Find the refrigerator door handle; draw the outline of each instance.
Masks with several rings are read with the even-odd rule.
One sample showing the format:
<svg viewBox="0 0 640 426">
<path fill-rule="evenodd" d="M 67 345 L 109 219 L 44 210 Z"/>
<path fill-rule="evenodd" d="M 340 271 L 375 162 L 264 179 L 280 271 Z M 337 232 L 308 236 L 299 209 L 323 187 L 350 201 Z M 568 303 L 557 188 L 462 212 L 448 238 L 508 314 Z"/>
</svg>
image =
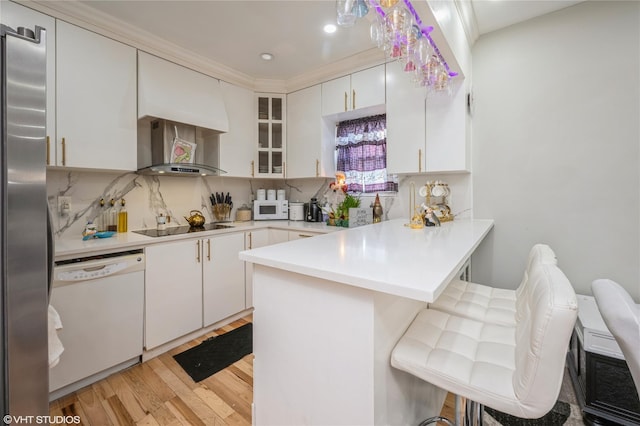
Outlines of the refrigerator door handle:
<svg viewBox="0 0 640 426">
<path fill-rule="evenodd" d="M 52 220 L 51 211 L 47 205 L 47 268 L 48 297 L 49 303 L 51 298 L 52 285 L 54 277 L 53 275 L 55 254 L 55 245 L 53 228 L 52 224 Z"/>
</svg>

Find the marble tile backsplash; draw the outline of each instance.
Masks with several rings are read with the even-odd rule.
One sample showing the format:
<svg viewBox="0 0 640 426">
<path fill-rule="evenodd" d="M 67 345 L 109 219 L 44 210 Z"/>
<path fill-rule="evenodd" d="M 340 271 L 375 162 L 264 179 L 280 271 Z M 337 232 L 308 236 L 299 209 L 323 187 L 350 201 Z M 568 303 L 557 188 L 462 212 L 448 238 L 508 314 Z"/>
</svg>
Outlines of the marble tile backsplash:
<svg viewBox="0 0 640 426">
<path fill-rule="evenodd" d="M 235 205 L 230 218 L 234 221 L 236 209 L 244 204 L 250 205 L 256 190 L 260 188 L 285 189 L 288 200 L 306 202 L 312 197 L 323 200 L 332 179 L 324 178 L 279 180 L 218 177 L 191 177 L 145 176 L 134 173 L 115 173 L 56 170 L 47 171 L 47 189 L 48 201 L 52 214 L 56 238 L 80 238 L 82 231 L 89 220 L 95 221 L 109 207 L 109 200 L 114 199 L 119 210 L 122 197 L 126 200 L 129 231 L 156 227 L 156 217 L 161 214 L 171 217 L 171 224 L 186 225 L 190 210 L 200 210 L 209 222 L 215 221 L 208 195 L 217 192 L 229 192 Z M 417 188 L 428 180 L 440 179 L 449 183 L 452 193 L 450 204 L 452 211 L 460 217 L 470 217 L 471 191 L 470 174 L 436 176 L 401 176 L 398 195 L 381 197 L 385 220 L 408 216 L 410 182 L 414 182 Z M 71 197 L 71 211 L 63 217 L 58 210 L 58 196 Z M 362 206 L 369 206 L 376 196 L 362 196 Z M 105 207 L 100 206 L 101 199 L 105 201 Z"/>
</svg>

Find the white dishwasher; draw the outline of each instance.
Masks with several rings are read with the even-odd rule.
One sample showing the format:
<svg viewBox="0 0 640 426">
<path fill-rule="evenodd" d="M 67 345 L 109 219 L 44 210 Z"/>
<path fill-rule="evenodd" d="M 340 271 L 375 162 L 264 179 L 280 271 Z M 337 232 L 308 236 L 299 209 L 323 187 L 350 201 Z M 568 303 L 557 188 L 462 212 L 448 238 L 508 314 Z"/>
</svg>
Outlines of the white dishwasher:
<svg viewBox="0 0 640 426">
<path fill-rule="evenodd" d="M 59 364 L 50 369 L 50 400 L 54 399 L 85 386 L 125 367 L 139 362 L 143 349 L 144 270 L 145 258 L 142 249 L 57 262 L 54 268 L 53 288 L 50 302 L 59 314 L 63 328 L 57 332 L 64 348 Z"/>
</svg>

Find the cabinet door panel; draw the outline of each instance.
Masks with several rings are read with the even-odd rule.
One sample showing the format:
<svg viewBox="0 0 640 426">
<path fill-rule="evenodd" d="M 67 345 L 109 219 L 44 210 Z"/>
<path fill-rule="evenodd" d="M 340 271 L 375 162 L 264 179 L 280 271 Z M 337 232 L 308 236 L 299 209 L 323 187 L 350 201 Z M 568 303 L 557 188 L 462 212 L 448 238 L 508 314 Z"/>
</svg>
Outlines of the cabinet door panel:
<svg viewBox="0 0 640 426">
<path fill-rule="evenodd" d="M 136 50 L 131 47 L 67 23 L 58 20 L 56 55 L 57 88 L 56 99 L 58 164 L 64 166 L 116 170 L 137 170 L 137 126 L 136 103 L 137 84 L 136 71 Z M 61 163 L 63 137 L 65 141 L 65 163 Z"/>
<path fill-rule="evenodd" d="M 228 123 L 227 112 L 224 104 L 221 100 L 220 85 L 218 80 L 198 72 L 144 52 L 138 52 L 138 119 L 146 116 L 162 118 L 208 129 L 212 129 L 222 132 L 228 131 Z"/>
<path fill-rule="evenodd" d="M 345 112 L 351 109 L 350 104 L 351 94 L 351 76 L 348 75 L 343 77 L 322 83 L 322 115 L 330 115 Z"/>
<path fill-rule="evenodd" d="M 145 346 L 147 350 L 153 348 L 189 333 L 202 327 L 202 257 L 200 251 L 199 240 L 188 240 L 181 242 L 153 245 L 145 249 L 146 259 L 145 284 Z"/>
<path fill-rule="evenodd" d="M 312 237 L 320 234 L 306 231 L 288 231 L 288 240 L 291 241 L 299 239 Z"/>
<path fill-rule="evenodd" d="M 358 109 L 385 104 L 385 66 L 381 65 L 354 73 L 351 77 L 351 102 L 350 109 Z"/>
<path fill-rule="evenodd" d="M 426 147 L 427 151 L 426 162 L 426 171 L 431 172 L 454 171 L 468 171 L 467 142 L 466 132 L 467 126 L 467 117 L 466 92 L 463 87 L 457 87 L 453 95 L 444 94 L 431 96 L 427 102 L 426 111 Z"/>
<path fill-rule="evenodd" d="M 399 62 L 388 63 L 386 68 L 387 90 L 387 172 L 392 173 L 413 173 L 425 170 L 425 89 L 415 86 L 410 76 L 404 72 Z"/>
<path fill-rule="evenodd" d="M 322 150 L 321 91 L 320 84 L 287 95 L 288 106 L 287 111 L 287 138 L 288 142 L 287 151 L 287 162 L 288 166 L 287 173 L 287 178 L 298 178 L 319 177 L 321 172 Z"/>
<path fill-rule="evenodd" d="M 255 153 L 254 168 L 252 171 L 252 177 L 287 177 L 284 158 L 286 154 L 286 141 L 283 131 L 286 127 L 285 113 L 286 108 L 284 95 L 262 94 L 256 94 L 256 102 L 258 115 L 257 130 L 257 152 Z"/>
<path fill-rule="evenodd" d="M 269 230 L 265 229 L 261 229 L 245 233 L 245 245 L 246 249 L 258 248 L 269 245 Z M 252 280 L 253 272 L 253 263 L 245 262 L 245 307 L 249 308 L 253 306 L 253 284 Z"/>
<path fill-rule="evenodd" d="M 253 91 L 221 81 L 221 89 L 229 120 L 229 132 L 220 135 L 220 167 L 228 173 L 223 176 L 236 177 L 251 177 L 251 163 L 254 159 L 255 153 L 256 128 L 248 123 L 255 122 L 256 112 L 255 97 Z"/>
<path fill-rule="evenodd" d="M 244 233 L 218 236 L 203 240 L 203 291 L 204 323 L 205 327 L 239 312 L 245 309 L 245 278 L 244 261 L 240 260 L 237 254 L 244 249 Z"/>
</svg>

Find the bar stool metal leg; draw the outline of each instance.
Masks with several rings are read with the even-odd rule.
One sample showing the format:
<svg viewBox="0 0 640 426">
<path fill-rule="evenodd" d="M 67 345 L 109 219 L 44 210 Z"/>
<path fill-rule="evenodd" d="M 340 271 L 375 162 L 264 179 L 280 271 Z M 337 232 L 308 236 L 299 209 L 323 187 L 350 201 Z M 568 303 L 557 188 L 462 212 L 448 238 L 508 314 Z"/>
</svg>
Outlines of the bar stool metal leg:
<svg viewBox="0 0 640 426">
<path fill-rule="evenodd" d="M 484 406 L 474 401 L 468 399 L 466 400 L 465 421 L 465 426 L 483 426 L 483 416 Z"/>
<path fill-rule="evenodd" d="M 457 426 L 457 425 L 446 418 L 441 416 L 436 416 L 428 418 L 422 421 L 418 426 L 425 426 L 439 422 L 441 422 L 445 423 L 450 426 Z"/>
</svg>

